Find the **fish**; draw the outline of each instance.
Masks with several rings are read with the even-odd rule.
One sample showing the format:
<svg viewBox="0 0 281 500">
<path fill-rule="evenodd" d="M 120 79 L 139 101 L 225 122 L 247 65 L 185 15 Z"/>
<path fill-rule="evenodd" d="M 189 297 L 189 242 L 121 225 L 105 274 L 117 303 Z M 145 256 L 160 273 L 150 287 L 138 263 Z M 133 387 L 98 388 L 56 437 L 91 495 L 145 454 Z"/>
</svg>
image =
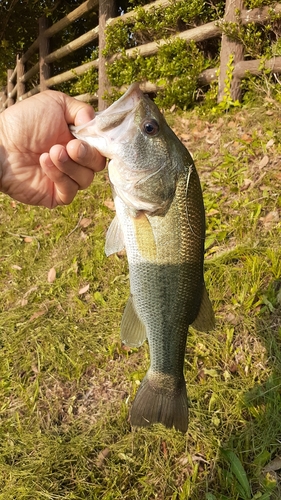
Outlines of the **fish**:
<svg viewBox="0 0 281 500">
<path fill-rule="evenodd" d="M 188 329 L 191 324 L 198 331 L 211 331 L 215 324 L 213 308 L 205 286 L 203 269 L 205 229 L 205 213 L 201 185 L 193 160 L 189 152 L 167 123 L 163 115 L 153 101 L 141 91 L 138 83 L 133 83 L 122 97 L 96 116 L 90 123 L 75 127 L 71 125 L 71 134 L 94 147 L 109 160 L 108 169 L 116 211 L 116 215 L 107 231 L 105 247 L 106 256 L 126 249 L 129 269 L 130 293 L 121 322 L 121 338 L 123 343 L 132 347 L 140 347 L 147 338 L 150 355 L 150 366 L 139 387 L 131 407 L 129 419 L 133 427 L 144 427 L 158 423 L 185 433 L 188 428 L 188 401 L 184 371 L 184 362 Z"/>
</svg>

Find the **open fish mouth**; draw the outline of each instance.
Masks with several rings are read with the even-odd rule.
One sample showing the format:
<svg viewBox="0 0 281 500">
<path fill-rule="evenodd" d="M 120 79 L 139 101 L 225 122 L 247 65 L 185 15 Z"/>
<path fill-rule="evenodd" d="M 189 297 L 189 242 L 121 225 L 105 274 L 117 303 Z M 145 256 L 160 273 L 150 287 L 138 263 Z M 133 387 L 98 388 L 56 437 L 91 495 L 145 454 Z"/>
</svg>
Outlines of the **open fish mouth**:
<svg viewBox="0 0 281 500">
<path fill-rule="evenodd" d="M 136 107 L 142 98 L 143 94 L 139 87 L 139 83 L 132 83 L 129 87 L 125 94 L 104 111 L 96 113 L 96 116 L 101 116 L 106 117 L 110 116 L 114 114 L 121 115 L 135 110 Z M 114 126 L 113 122 L 110 126 Z"/>
<path fill-rule="evenodd" d="M 143 97 L 143 95 L 137 83 L 133 83 L 122 97 L 111 105 L 110 107 L 101 112 L 96 113 L 94 119 L 88 123 L 77 126 L 70 126 L 71 133 L 78 139 L 84 140 L 97 149 L 100 153 L 110 157 L 108 154 L 108 143 L 112 143 L 118 140 L 118 143 L 124 143 L 129 141 L 133 133 L 132 130 L 136 111 Z"/>
</svg>

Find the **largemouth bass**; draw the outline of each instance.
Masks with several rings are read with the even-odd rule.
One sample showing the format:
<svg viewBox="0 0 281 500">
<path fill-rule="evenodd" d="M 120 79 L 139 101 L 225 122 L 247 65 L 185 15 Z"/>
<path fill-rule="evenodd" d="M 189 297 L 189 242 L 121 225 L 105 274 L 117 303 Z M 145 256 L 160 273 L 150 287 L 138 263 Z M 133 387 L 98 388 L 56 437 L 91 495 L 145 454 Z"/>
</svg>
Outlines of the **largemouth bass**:
<svg viewBox="0 0 281 500">
<path fill-rule="evenodd" d="M 121 324 L 121 341 L 132 347 L 140 346 L 148 338 L 151 363 L 137 393 L 130 412 L 130 421 L 133 426 L 146 426 L 158 422 L 185 432 L 188 426 L 188 401 L 183 371 L 186 341 L 189 324 L 202 331 L 208 331 L 214 327 L 214 316 L 211 304 L 204 285 L 203 268 L 205 228 L 205 215 L 201 188 L 197 172 L 190 154 L 168 125 L 156 105 L 142 93 L 137 84 L 132 84 L 121 98 L 86 125 L 70 128 L 74 136 L 87 142 L 109 159 L 108 169 L 116 208 L 116 215 L 107 233 L 105 250 L 107 255 L 126 249 L 129 267 L 130 285 L 130 296 L 124 312 Z"/>
</svg>

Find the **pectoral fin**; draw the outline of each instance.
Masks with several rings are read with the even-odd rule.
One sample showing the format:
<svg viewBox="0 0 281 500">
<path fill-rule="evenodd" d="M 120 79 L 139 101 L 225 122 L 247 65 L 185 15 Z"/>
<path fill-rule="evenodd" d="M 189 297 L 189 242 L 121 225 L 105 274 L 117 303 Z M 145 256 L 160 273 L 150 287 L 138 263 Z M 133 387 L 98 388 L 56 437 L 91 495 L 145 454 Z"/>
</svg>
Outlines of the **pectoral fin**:
<svg viewBox="0 0 281 500">
<path fill-rule="evenodd" d="M 148 261 L 152 261 L 156 259 L 157 252 L 156 248 L 156 244 L 152 228 L 150 223 L 145 213 L 141 212 L 135 217 L 133 217 L 133 222 L 134 226 L 137 245 L 139 251 L 142 257 Z"/>
<path fill-rule="evenodd" d="M 197 330 L 204 332 L 212 330 L 215 326 L 215 319 L 213 310 L 212 305 L 207 292 L 205 285 L 204 284 L 201 303 L 198 315 L 194 321 L 191 326 Z"/>
<path fill-rule="evenodd" d="M 116 215 L 109 227 L 106 235 L 105 252 L 107 256 L 118 252 L 124 249 L 125 248 L 123 232 L 120 224 Z"/>
<path fill-rule="evenodd" d="M 123 343 L 131 347 L 139 347 L 145 341 L 146 337 L 146 329 L 144 325 L 140 319 L 135 309 L 132 296 L 130 296 L 126 305 L 123 315 L 121 323 L 121 339 Z"/>
</svg>

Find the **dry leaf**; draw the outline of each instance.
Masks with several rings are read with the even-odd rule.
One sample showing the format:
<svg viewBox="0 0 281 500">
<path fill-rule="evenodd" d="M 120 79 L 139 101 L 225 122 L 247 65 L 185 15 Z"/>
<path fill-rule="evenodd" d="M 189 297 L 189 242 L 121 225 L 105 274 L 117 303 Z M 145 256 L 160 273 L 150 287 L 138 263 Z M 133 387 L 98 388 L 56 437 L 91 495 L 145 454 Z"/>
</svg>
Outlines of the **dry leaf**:
<svg viewBox="0 0 281 500">
<path fill-rule="evenodd" d="M 80 289 L 78 293 L 80 294 L 78 295 L 81 295 L 85 293 L 89 290 L 90 285 L 88 284 L 86 285 Z"/>
<path fill-rule="evenodd" d="M 184 456 L 180 458 L 179 457 L 178 463 L 183 466 L 187 465 L 189 461 L 188 458 L 189 457 Z"/>
<path fill-rule="evenodd" d="M 22 307 L 26 306 L 28 302 L 28 300 L 24 298 L 25 299 L 22 299 L 20 303 Z"/>
<path fill-rule="evenodd" d="M 220 213 L 217 209 L 210 209 L 206 214 L 207 217 L 216 215 Z"/>
<path fill-rule="evenodd" d="M 81 226 L 85 228 L 87 227 L 92 223 L 92 219 L 88 218 L 82 218 L 80 222 L 80 226 Z"/>
<path fill-rule="evenodd" d="M 277 456 L 268 464 L 263 468 L 264 472 L 268 472 L 277 471 L 281 469 L 281 457 Z"/>
<path fill-rule="evenodd" d="M 275 140 L 271 139 L 267 142 L 266 147 L 267 148 L 268 148 L 274 145 L 274 141 Z"/>
<path fill-rule="evenodd" d="M 36 312 L 30 317 L 30 321 L 32 321 L 45 314 L 46 311 L 45 310 L 41 310 Z"/>
<path fill-rule="evenodd" d="M 85 231 L 81 231 L 80 237 L 83 241 L 84 240 L 88 239 L 88 235 L 85 233 L 83 232 Z"/>
<path fill-rule="evenodd" d="M 164 458 L 167 459 L 168 457 L 168 450 L 167 445 L 165 441 L 162 441 L 161 443 L 161 447 L 163 454 Z"/>
<path fill-rule="evenodd" d="M 180 134 L 180 139 L 183 141 L 187 141 L 191 139 L 191 135 L 189 134 L 184 133 Z"/>
<path fill-rule="evenodd" d="M 111 452 L 109 448 L 106 448 L 100 452 L 97 457 L 96 463 L 97 467 L 101 467 L 104 463 L 105 460 L 110 457 Z"/>
<path fill-rule="evenodd" d="M 108 199 L 104 201 L 104 205 L 111 210 L 115 211 L 115 205 L 113 201 L 114 200 Z"/>
<path fill-rule="evenodd" d="M 229 121 L 227 125 L 229 128 L 235 128 L 237 126 L 236 122 L 233 121 Z"/>
<path fill-rule="evenodd" d="M 251 136 L 245 133 L 245 135 L 244 133 L 241 137 L 241 140 L 247 143 L 251 143 L 252 141 L 253 140 Z"/>
<path fill-rule="evenodd" d="M 47 279 L 49 283 L 53 283 L 55 281 L 56 277 L 56 269 L 53 267 L 49 270 Z"/>
<path fill-rule="evenodd" d="M 269 158 L 266 154 L 259 163 L 259 168 L 261 169 L 265 167 L 267 165 L 269 161 Z"/>
<path fill-rule="evenodd" d="M 245 185 L 241 186 L 240 190 L 243 191 L 247 190 L 250 186 L 251 188 L 253 184 L 253 181 L 250 179 L 245 178 L 244 180 L 244 184 Z"/>
<path fill-rule="evenodd" d="M 33 241 L 33 238 L 29 236 L 27 236 L 24 238 L 24 242 L 29 243 Z"/>
<path fill-rule="evenodd" d="M 192 455 L 192 457 L 191 457 L 193 462 L 202 462 L 207 464 L 210 463 L 206 460 L 200 455 Z"/>
<path fill-rule="evenodd" d="M 126 352 L 130 352 L 132 351 L 132 347 L 128 346 L 124 344 L 122 344 L 121 349 Z"/>
<path fill-rule="evenodd" d="M 16 270 L 22 270 L 22 267 L 21 267 L 17 265 L 12 265 L 11 267 Z"/>
<path fill-rule="evenodd" d="M 37 291 L 38 286 L 37 288 L 37 286 L 35 286 L 31 287 L 24 295 L 23 298 L 24 298 L 28 297 L 30 293 L 34 292 L 32 291 Z"/>
<path fill-rule="evenodd" d="M 279 215 L 278 211 L 272 211 L 268 213 L 267 213 L 265 217 L 261 217 L 260 219 L 266 227 L 267 226 L 271 225 L 271 224 L 279 221 Z"/>
<path fill-rule="evenodd" d="M 219 121 L 215 124 L 215 128 L 217 129 L 221 128 L 221 127 L 224 123 L 224 119 L 220 117 L 218 120 Z"/>
<path fill-rule="evenodd" d="M 217 133 L 213 133 L 212 135 L 208 135 L 207 139 L 206 137 L 206 142 L 211 145 L 216 143 L 219 139 L 221 137 L 221 133 L 219 132 Z"/>
<path fill-rule="evenodd" d="M 200 138 L 198 139 L 206 137 L 206 135 L 208 132 L 208 128 L 206 128 L 203 130 L 199 130 L 196 128 L 195 127 L 192 131 L 192 134 L 194 138 Z"/>
</svg>

